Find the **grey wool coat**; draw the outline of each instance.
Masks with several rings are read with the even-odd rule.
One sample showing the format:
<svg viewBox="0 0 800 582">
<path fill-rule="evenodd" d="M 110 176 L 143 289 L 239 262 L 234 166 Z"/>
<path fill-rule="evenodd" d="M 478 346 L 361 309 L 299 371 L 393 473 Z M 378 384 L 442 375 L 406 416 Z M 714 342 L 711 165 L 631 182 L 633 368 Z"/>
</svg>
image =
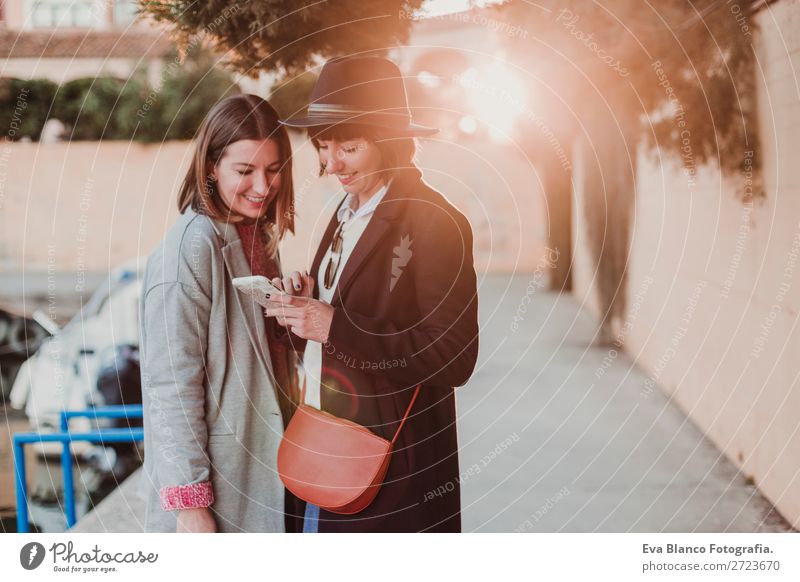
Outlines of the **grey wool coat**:
<svg viewBox="0 0 800 582">
<path fill-rule="evenodd" d="M 284 488 L 276 469 L 277 451 L 284 428 L 273 378 L 262 308 L 234 288 L 231 279 L 252 274 L 235 226 L 216 221 L 187 209 L 147 260 L 140 305 L 142 387 L 144 408 L 145 454 L 142 491 L 146 504 L 145 531 L 175 532 L 178 512 L 162 510 L 159 489 L 211 481 L 215 501 L 211 506 L 219 532 L 284 532 Z"/>
</svg>

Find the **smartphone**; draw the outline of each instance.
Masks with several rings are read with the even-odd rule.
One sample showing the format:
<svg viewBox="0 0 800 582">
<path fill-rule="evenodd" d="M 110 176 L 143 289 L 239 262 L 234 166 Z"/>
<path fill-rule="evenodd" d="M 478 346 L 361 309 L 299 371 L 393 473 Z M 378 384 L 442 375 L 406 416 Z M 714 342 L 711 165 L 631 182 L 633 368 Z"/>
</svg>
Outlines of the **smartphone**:
<svg viewBox="0 0 800 582">
<path fill-rule="evenodd" d="M 262 306 L 267 307 L 271 295 L 288 295 L 286 293 L 274 285 L 270 280 L 263 276 L 249 276 L 245 277 L 233 278 L 232 283 L 237 289 L 250 297 Z"/>
</svg>

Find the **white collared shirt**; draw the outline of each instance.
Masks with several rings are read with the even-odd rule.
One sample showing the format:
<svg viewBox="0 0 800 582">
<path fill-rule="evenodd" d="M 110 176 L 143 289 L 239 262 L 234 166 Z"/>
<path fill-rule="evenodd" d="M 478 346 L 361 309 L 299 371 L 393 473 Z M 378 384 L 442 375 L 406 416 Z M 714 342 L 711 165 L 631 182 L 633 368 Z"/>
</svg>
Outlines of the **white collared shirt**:
<svg viewBox="0 0 800 582">
<path fill-rule="evenodd" d="M 348 193 L 344 201 L 337 211 L 337 219 L 341 222 L 343 219 L 348 220 L 354 218 L 359 218 L 373 213 L 386 194 L 389 184 L 387 183 L 370 198 L 367 203 L 361 206 L 355 211 L 352 210 L 352 204 L 355 198 L 354 194 Z"/>
<path fill-rule="evenodd" d="M 337 218 L 340 222 L 345 221 L 342 227 L 342 245 L 340 262 L 332 285 L 330 289 L 326 289 L 324 282 L 326 268 L 332 255 L 330 245 L 320 264 L 316 284 L 319 291 L 319 300 L 330 303 L 348 259 L 367 226 L 379 203 L 384 199 L 389 186 L 388 182 L 363 205 L 353 212 L 351 205 L 355 198 L 354 194 L 348 194 L 337 212 Z M 306 389 L 305 404 L 321 409 L 320 383 L 322 364 L 322 344 L 314 341 L 309 341 L 306 346 L 303 361 Z"/>
</svg>

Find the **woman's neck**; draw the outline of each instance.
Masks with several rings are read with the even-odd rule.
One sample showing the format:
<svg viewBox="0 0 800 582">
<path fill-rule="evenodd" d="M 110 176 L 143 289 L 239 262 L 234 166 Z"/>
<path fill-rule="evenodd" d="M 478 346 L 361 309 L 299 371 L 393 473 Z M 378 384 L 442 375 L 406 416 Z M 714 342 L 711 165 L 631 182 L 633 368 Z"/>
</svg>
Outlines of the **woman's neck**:
<svg viewBox="0 0 800 582">
<path fill-rule="evenodd" d="M 352 202 L 356 203 L 354 208 L 351 203 L 351 209 L 355 212 L 361 207 L 368 203 L 370 199 L 378 193 L 386 184 L 382 181 L 381 181 L 367 194 L 360 193 L 355 196 Z"/>
</svg>

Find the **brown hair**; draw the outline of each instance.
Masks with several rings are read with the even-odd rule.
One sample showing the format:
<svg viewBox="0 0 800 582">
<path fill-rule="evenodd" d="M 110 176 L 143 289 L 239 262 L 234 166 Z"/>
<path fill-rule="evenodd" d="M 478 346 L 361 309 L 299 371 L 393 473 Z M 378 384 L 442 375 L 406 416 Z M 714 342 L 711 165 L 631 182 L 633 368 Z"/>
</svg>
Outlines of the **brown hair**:
<svg viewBox="0 0 800 582">
<path fill-rule="evenodd" d="M 277 253 L 278 245 L 287 232 L 294 233 L 294 197 L 291 146 L 287 130 L 278 120 L 278 114 L 268 102 L 258 96 L 246 94 L 228 97 L 217 103 L 206 116 L 195 137 L 196 147 L 192 160 L 179 192 L 178 207 L 181 214 L 190 206 L 195 212 L 215 219 L 235 223 L 247 222 L 249 218 L 233 213 L 217 191 L 215 183 L 211 178 L 211 167 L 219 163 L 228 146 L 240 140 L 260 140 L 271 139 L 277 142 L 281 163 L 281 184 L 279 192 L 265 213 L 266 222 L 262 225 L 267 243 L 266 250 L 271 258 Z"/>
<path fill-rule="evenodd" d="M 309 136 L 318 153 L 320 140 L 329 140 L 344 141 L 361 138 L 374 143 L 381 154 L 383 171 L 391 178 L 405 169 L 415 166 L 416 142 L 413 137 L 398 137 L 389 129 L 384 130 L 373 126 L 353 124 L 340 124 L 314 127 L 308 129 Z M 320 177 L 324 174 L 325 170 L 324 166 L 320 163 Z"/>
</svg>

